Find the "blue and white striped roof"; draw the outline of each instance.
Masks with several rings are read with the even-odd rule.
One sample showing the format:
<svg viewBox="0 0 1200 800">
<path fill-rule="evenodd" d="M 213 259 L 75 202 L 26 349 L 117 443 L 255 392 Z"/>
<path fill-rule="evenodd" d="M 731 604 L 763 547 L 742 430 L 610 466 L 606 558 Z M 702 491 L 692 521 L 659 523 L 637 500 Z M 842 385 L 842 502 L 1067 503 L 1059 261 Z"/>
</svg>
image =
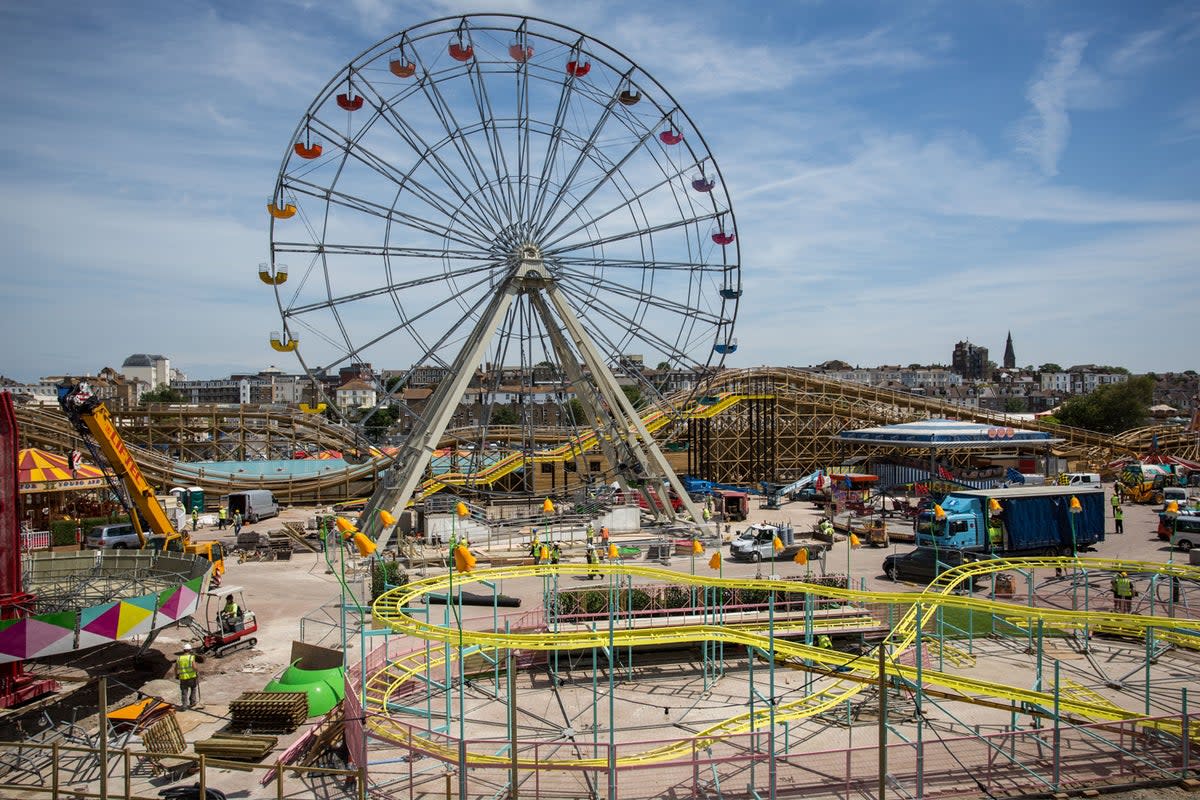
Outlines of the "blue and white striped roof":
<svg viewBox="0 0 1200 800">
<path fill-rule="evenodd" d="M 868 428 L 842 432 L 835 438 L 848 442 L 885 445 L 936 448 L 1001 448 L 1013 445 L 1049 445 L 1063 440 L 1054 438 L 1047 432 L 1027 430 L 998 425 L 994 425 L 937 418 L 923 421 Z"/>
</svg>

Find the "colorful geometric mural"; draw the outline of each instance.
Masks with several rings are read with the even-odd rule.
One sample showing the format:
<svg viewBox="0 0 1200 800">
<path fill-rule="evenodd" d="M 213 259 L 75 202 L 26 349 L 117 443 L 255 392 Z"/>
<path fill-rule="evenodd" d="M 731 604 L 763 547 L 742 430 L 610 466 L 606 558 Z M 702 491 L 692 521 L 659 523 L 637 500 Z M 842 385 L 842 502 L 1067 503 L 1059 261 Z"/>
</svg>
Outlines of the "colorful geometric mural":
<svg viewBox="0 0 1200 800">
<path fill-rule="evenodd" d="M 76 611 L 66 611 L 14 620 L 0 620 L 0 664 L 94 647 L 118 640 L 145 635 L 156 629 L 170 625 L 196 612 L 207 574 L 157 593 L 106 603 Z"/>
</svg>

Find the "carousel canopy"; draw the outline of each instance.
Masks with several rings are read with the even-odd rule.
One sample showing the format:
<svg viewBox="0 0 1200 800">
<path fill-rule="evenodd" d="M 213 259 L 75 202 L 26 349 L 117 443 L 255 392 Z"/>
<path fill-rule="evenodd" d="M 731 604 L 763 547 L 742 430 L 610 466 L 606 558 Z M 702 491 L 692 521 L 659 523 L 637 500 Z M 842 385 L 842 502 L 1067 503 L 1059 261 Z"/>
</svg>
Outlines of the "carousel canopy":
<svg viewBox="0 0 1200 800">
<path fill-rule="evenodd" d="M 19 491 L 23 494 L 46 492 L 83 490 L 107 486 L 103 471 L 94 466 L 82 463 L 77 454 L 70 457 L 60 455 L 36 448 L 20 450 L 18 458 L 18 471 Z"/>
<path fill-rule="evenodd" d="M 1045 432 L 939 418 L 842 432 L 835 437 L 844 442 L 928 449 L 997 449 L 1015 446 L 1033 446 L 1054 444 L 1062 441 Z"/>
</svg>

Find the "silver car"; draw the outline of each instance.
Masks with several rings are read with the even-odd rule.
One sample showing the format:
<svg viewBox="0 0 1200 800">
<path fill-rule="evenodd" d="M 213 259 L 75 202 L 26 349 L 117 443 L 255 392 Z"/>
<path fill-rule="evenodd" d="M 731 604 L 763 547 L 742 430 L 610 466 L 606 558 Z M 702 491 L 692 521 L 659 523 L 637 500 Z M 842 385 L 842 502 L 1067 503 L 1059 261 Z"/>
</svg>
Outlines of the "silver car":
<svg viewBox="0 0 1200 800">
<path fill-rule="evenodd" d="M 131 523 L 111 523 L 93 527 L 85 537 L 85 544 L 88 548 L 99 549 L 107 548 L 116 549 L 137 549 L 141 547 L 136 531 Z M 166 537 L 146 532 L 145 536 L 147 549 L 161 550 Z"/>
</svg>

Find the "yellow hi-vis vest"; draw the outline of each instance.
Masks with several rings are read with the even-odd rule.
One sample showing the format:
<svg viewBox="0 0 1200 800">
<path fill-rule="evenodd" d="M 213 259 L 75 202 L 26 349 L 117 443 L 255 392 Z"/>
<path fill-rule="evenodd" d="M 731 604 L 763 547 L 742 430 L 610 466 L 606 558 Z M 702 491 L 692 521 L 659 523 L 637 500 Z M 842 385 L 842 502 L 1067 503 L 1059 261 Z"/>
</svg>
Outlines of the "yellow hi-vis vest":
<svg viewBox="0 0 1200 800">
<path fill-rule="evenodd" d="M 1133 598 L 1133 593 L 1132 584 L 1130 579 L 1126 577 L 1116 577 L 1112 583 L 1114 593 L 1116 597 L 1125 598 Z"/>
<path fill-rule="evenodd" d="M 195 656 L 189 653 L 179 656 L 176 666 L 177 676 L 180 681 L 184 680 L 193 679 L 198 677 L 198 673 L 195 666 Z"/>
</svg>

